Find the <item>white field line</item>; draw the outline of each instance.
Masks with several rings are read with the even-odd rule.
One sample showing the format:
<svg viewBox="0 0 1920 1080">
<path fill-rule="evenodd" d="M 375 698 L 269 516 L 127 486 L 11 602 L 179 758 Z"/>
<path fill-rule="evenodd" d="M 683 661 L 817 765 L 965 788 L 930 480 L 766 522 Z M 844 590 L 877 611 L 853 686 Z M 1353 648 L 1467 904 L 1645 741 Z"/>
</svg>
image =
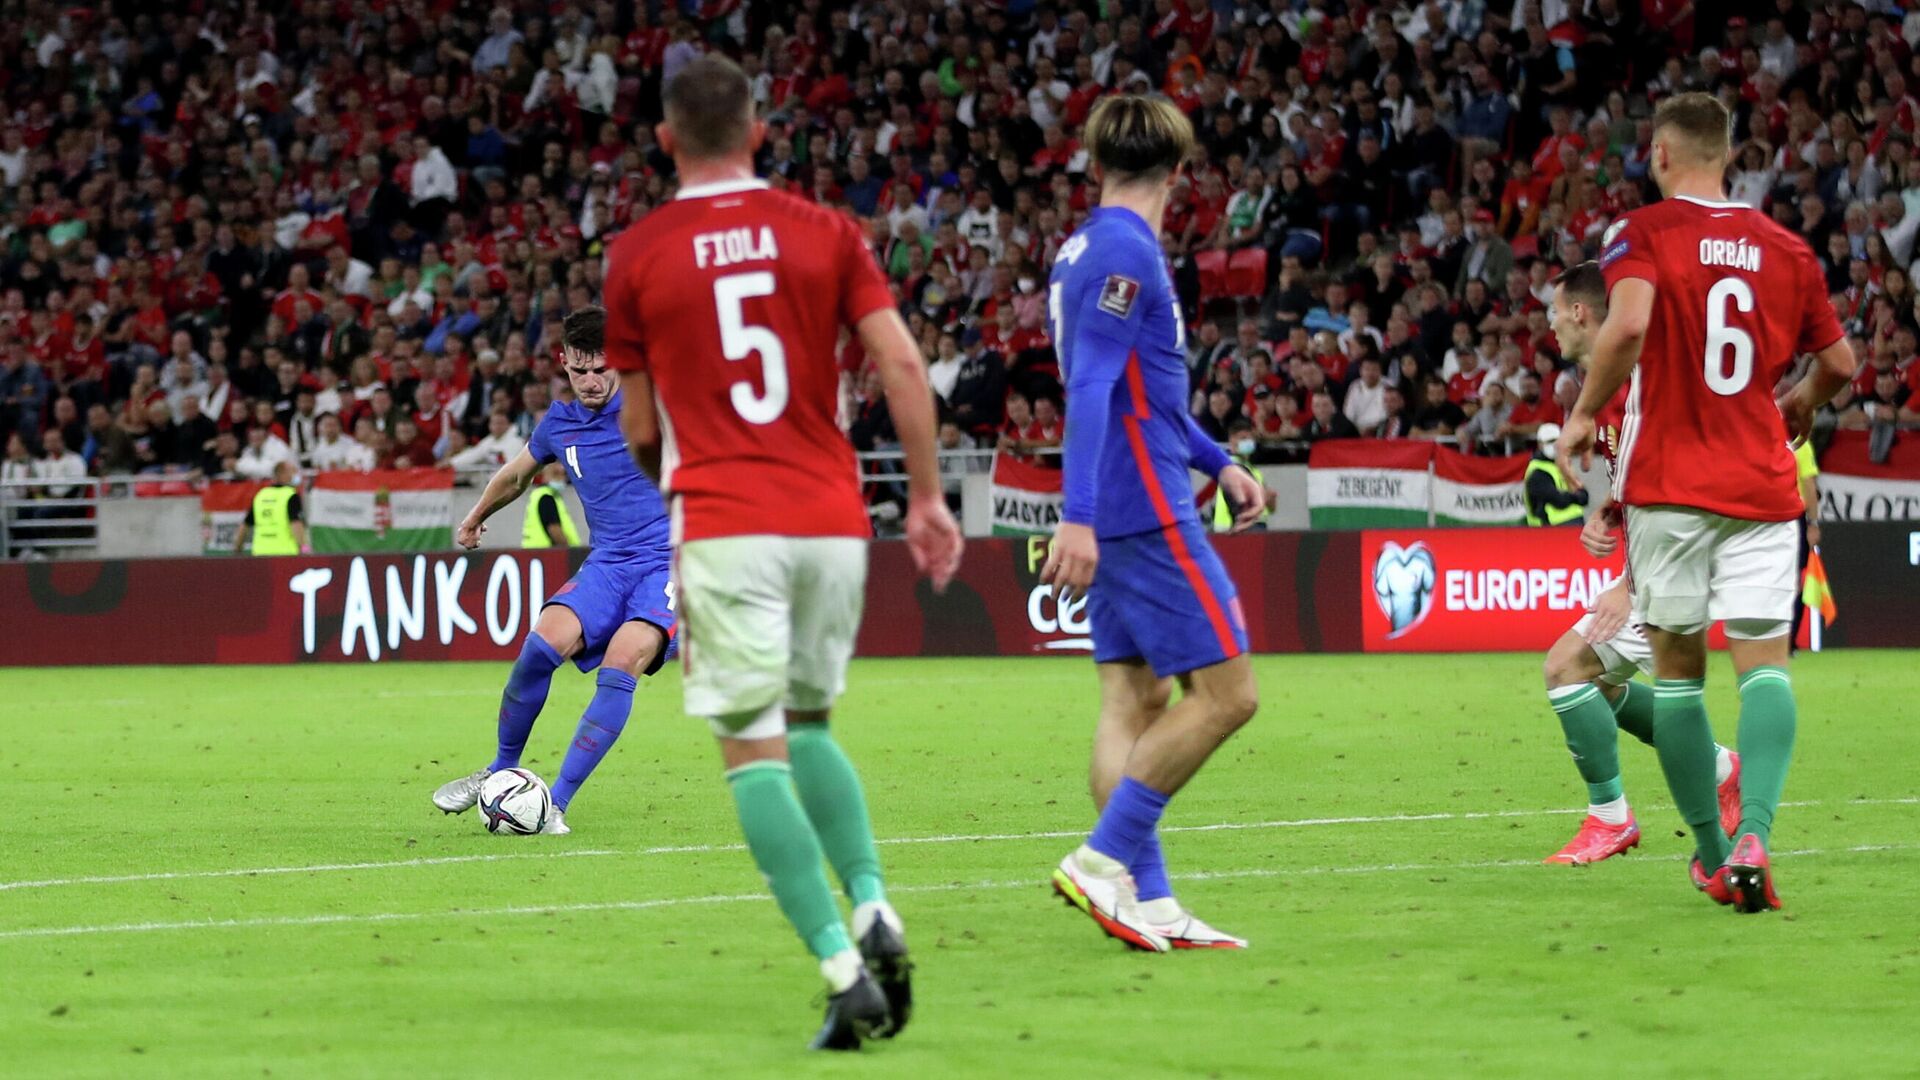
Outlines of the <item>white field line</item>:
<svg viewBox="0 0 1920 1080">
<path fill-rule="evenodd" d="M 186 930 L 316 926 L 412 921 L 647 910 L 673 907 L 761 901 L 768 897 L 760 892 L 685 897 L 547 905 L 525 905 L 423 912 L 386 912 L 62 926 L 0 931 L 0 940 L 9 940 Z M 1310 867 L 1288 869 L 1268 868 L 1174 874 L 1176 880 L 1212 880 L 1406 872 L 1439 872 L 1538 867 L 1538 859 L 1440 863 Z M 1044 888 L 1044 878 L 891 886 L 892 894 L 911 894 Z M 1777 857 L 1809 857 L 1860 853 L 1920 851 L 1920 843 L 1800 849 L 1772 853 Z M 1678 855 L 1660 861 L 1678 861 Z"/>
<path fill-rule="evenodd" d="M 740 852 L 746 850 L 742 843 L 659 846 L 626 851 L 596 849 L 441 856 L 399 860 L 74 877 L 0 882 L 0 891 L 159 881 L 372 870 L 470 863 L 567 858 Z M 1398 823 L 1408 823 L 1574 815 L 1584 809 L 1476 811 L 1291 819 L 1165 827 L 1163 833 L 1188 833 Z M 909 845 L 1008 842 L 1084 837 L 1085 828 L 1071 830 L 884 838 L 876 841 L 881 845 Z M 1920 797 L 1874 799 L 1786 801 L 1781 807 L 1858 807 L 1920 805 Z M 1659 812 L 1671 807 L 1655 806 L 1642 809 Z"/>
</svg>

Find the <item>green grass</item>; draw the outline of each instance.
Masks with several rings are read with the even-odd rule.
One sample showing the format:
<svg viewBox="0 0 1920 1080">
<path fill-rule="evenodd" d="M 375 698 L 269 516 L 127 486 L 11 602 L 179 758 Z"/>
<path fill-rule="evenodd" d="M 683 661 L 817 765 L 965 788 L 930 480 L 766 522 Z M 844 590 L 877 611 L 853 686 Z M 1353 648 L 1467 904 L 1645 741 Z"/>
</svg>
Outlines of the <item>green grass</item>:
<svg viewBox="0 0 1920 1080">
<path fill-rule="evenodd" d="M 1529 656 L 1261 658 L 1262 713 L 1171 806 L 1171 826 L 1407 815 L 1452 817 L 1174 832 L 1167 851 L 1182 895 L 1203 916 L 1254 941 L 1246 954 L 1130 955 L 1047 894 L 1046 874 L 1091 820 L 1084 784 L 1094 676 L 1085 660 L 860 662 L 837 728 L 864 773 L 882 838 L 988 836 L 881 848 L 920 963 L 920 1011 L 906 1036 L 855 1059 L 807 1057 L 800 1049 L 817 1020 L 818 974 L 768 900 L 757 877 L 741 850 L 645 851 L 738 842 L 730 804 L 705 726 L 679 716 L 676 675 L 643 687 L 623 743 L 572 807 L 570 838 L 499 838 L 428 807 L 433 786 L 488 759 L 501 665 L 465 664 L 0 672 L 0 729 L 14 787 L 0 848 L 0 882 L 180 873 L 180 878 L 0 887 L 0 1073 L 11 1076 L 1226 1076 L 1703 1076 L 1731 1071 L 1737 1053 L 1767 1076 L 1914 1076 L 1920 957 L 1912 890 L 1920 864 L 1920 731 L 1911 692 L 1915 653 L 1859 652 L 1806 657 L 1795 666 L 1802 711 L 1798 757 L 1777 833 L 1779 872 L 1786 914 L 1740 918 L 1693 893 L 1654 755 L 1627 739 L 1621 756 L 1647 838 L 1640 852 L 1585 871 L 1537 866 L 1573 829 L 1583 796 Z M 527 764 L 550 777 L 592 683 L 563 671 Z M 1727 738 L 1737 712 L 1724 659 L 1715 659 L 1708 704 Z M 385 866 L 226 876 L 207 871 L 354 863 Z M 124 927 L 232 920 L 248 925 Z M 494 861 L 403 862 L 493 855 Z"/>
</svg>

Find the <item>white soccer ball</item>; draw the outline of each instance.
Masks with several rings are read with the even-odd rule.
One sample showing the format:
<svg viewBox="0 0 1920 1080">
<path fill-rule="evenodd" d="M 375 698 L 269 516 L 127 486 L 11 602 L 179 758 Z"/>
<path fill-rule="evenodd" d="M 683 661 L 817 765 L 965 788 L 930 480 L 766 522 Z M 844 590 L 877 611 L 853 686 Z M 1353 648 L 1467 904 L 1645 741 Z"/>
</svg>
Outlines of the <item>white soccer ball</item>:
<svg viewBox="0 0 1920 1080">
<path fill-rule="evenodd" d="M 529 835 L 541 832 L 552 812 L 551 798 L 547 785 L 537 776 L 524 768 L 511 768 L 492 773 L 482 783 L 476 808 L 486 829 L 497 834 Z"/>
</svg>

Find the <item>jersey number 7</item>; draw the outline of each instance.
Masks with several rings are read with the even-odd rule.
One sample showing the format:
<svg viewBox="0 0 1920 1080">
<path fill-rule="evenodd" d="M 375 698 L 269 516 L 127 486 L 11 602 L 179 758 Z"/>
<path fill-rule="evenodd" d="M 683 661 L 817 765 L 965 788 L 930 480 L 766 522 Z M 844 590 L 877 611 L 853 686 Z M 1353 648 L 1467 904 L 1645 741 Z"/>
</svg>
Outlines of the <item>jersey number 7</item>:
<svg viewBox="0 0 1920 1080">
<path fill-rule="evenodd" d="M 723 353 L 728 361 L 738 361 L 756 353 L 760 356 L 763 390 L 757 395 L 750 380 L 742 379 L 731 384 L 730 400 L 735 409 L 744 420 L 755 425 L 770 424 L 779 418 L 789 401 L 789 389 L 784 348 L 778 336 L 766 326 L 747 324 L 744 319 L 743 302 L 751 298 L 772 296 L 775 291 L 775 277 L 770 271 L 756 271 L 719 277 L 712 283 Z"/>
</svg>

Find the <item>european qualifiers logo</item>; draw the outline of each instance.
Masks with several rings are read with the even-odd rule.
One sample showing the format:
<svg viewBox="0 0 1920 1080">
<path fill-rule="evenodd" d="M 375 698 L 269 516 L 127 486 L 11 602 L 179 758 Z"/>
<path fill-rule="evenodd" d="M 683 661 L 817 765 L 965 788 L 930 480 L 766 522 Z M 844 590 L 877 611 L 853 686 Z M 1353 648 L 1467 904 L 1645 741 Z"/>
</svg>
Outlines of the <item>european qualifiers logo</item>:
<svg viewBox="0 0 1920 1080">
<path fill-rule="evenodd" d="M 1387 640 L 1397 639 L 1419 626 L 1431 613 L 1438 574 L 1434 557 L 1425 541 L 1417 541 L 1405 548 L 1393 541 L 1385 541 L 1375 561 L 1372 572 L 1374 596 L 1391 628 Z"/>
</svg>

